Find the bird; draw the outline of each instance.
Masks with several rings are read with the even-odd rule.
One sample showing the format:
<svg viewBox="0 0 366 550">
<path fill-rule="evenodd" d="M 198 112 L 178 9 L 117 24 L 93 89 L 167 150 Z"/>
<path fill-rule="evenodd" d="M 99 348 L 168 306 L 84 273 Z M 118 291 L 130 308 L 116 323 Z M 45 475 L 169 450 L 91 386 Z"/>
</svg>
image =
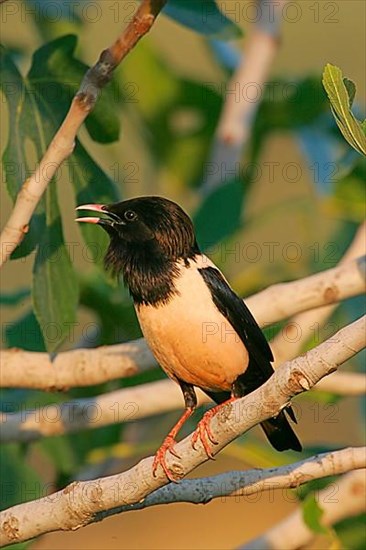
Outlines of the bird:
<svg viewBox="0 0 366 550">
<path fill-rule="evenodd" d="M 208 457 L 212 457 L 212 445 L 217 444 L 210 428 L 210 421 L 222 406 L 254 391 L 270 378 L 274 371 L 271 364 L 274 359 L 268 342 L 245 303 L 234 291 L 219 269 L 199 248 L 193 223 L 187 213 L 175 202 L 161 196 L 140 196 L 109 205 L 93 204 L 80 205 L 75 209 L 97 212 L 99 217 L 78 217 L 76 221 L 100 225 L 109 234 L 109 245 L 104 258 L 105 268 L 115 276 L 121 276 L 131 295 L 142 332 L 154 356 L 166 374 L 180 386 L 184 398 L 185 410 L 156 453 L 153 464 L 154 477 L 160 465 L 170 482 L 176 480 L 166 461 L 168 452 L 180 458 L 174 448 L 179 431 L 197 407 L 195 388 L 200 388 L 217 404 L 201 418 L 193 435 L 192 446 L 196 449 L 200 439 Z M 296 423 L 294 412 L 289 405 L 274 417 L 263 421 L 261 425 L 271 445 L 279 452 L 290 449 L 301 452 L 302 447 L 286 416 Z"/>
</svg>

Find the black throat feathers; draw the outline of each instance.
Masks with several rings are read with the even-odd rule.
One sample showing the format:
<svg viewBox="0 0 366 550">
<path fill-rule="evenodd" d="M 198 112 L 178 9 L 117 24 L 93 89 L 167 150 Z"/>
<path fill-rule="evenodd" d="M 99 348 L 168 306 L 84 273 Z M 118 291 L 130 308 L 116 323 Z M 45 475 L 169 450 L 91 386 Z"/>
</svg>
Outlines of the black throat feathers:
<svg viewBox="0 0 366 550">
<path fill-rule="evenodd" d="M 189 266 L 188 260 L 193 258 L 200 253 L 197 243 L 181 257 L 168 257 L 164 254 L 155 239 L 141 244 L 125 242 L 112 238 L 109 248 L 105 257 L 105 267 L 117 276 L 122 274 L 124 283 L 128 288 L 135 305 L 148 305 L 157 306 L 167 303 L 177 292 L 175 285 L 175 281 L 182 266 Z"/>
</svg>

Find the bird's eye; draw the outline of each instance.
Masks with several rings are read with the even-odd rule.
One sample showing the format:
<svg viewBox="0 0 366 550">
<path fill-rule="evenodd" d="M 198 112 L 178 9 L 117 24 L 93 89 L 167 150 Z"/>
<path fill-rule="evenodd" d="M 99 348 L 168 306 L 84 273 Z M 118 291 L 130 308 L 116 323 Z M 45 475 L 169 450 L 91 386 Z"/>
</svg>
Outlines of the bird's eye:
<svg viewBox="0 0 366 550">
<path fill-rule="evenodd" d="M 128 221 L 133 221 L 137 218 L 137 214 L 133 211 L 131 210 L 127 210 L 124 214 L 125 219 Z"/>
</svg>

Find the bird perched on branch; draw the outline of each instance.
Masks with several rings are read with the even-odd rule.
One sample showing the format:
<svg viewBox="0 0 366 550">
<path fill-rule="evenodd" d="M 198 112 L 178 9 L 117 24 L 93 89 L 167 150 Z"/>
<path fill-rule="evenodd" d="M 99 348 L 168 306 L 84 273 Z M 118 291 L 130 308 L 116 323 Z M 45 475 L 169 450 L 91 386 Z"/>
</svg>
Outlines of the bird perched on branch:
<svg viewBox="0 0 366 550">
<path fill-rule="evenodd" d="M 210 428 L 210 419 L 223 404 L 248 394 L 263 384 L 273 374 L 271 350 L 262 332 L 245 304 L 234 292 L 218 268 L 199 250 L 192 222 L 186 213 L 175 202 L 156 196 L 146 196 L 108 205 L 89 204 L 80 206 L 76 209 L 98 212 L 101 217 L 81 217 L 76 221 L 98 224 L 109 234 L 110 242 L 105 258 L 105 267 L 116 275 L 121 274 L 131 294 L 142 331 L 154 355 L 167 375 L 181 386 L 185 403 L 185 412 L 166 438 L 156 454 L 153 467 L 154 475 L 160 464 L 169 479 L 175 480 L 165 461 L 168 450 L 175 455 L 174 446 L 178 432 L 197 406 L 197 401 L 194 387 L 199 387 L 219 405 L 208 411 L 199 423 L 191 441 L 194 447 L 200 439 L 208 456 L 212 456 L 211 445 L 216 443 Z M 301 452 L 301 445 L 286 417 L 284 410 L 275 417 L 264 421 L 260 424 L 273 447 L 280 451 L 291 449 Z M 292 408 L 287 407 L 286 412 L 296 422 Z"/>
</svg>

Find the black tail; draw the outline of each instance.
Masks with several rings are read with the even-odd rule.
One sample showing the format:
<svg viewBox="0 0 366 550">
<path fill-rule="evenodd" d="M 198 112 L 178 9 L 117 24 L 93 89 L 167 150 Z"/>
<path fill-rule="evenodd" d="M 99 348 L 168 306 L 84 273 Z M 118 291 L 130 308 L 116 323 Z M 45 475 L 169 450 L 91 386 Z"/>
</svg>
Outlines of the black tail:
<svg viewBox="0 0 366 550">
<path fill-rule="evenodd" d="M 279 451 L 284 451 L 290 449 L 301 452 L 302 450 L 302 446 L 287 419 L 284 412 L 280 412 L 276 417 L 267 420 L 261 423 L 261 426 L 265 433 L 269 441 L 274 448 Z"/>
<path fill-rule="evenodd" d="M 261 422 L 261 426 L 265 433 L 269 441 L 274 448 L 279 451 L 284 451 L 290 449 L 300 452 L 302 451 L 302 446 L 285 415 L 285 414 L 282 410 L 277 416 Z M 230 398 L 230 392 L 212 392 L 203 389 L 204 392 L 218 404 L 222 403 Z M 289 407 L 285 409 L 293 420 L 296 422 L 293 410 Z"/>
</svg>

